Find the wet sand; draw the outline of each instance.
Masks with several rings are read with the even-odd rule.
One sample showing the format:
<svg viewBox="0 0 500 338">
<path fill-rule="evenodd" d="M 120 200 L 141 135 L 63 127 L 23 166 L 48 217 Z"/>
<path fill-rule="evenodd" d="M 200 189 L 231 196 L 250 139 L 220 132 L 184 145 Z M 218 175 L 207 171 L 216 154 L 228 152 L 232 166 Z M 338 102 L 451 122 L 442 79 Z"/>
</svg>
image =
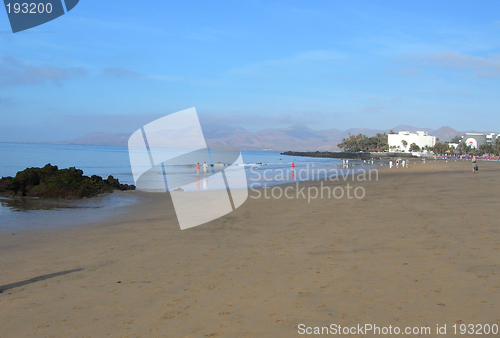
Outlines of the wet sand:
<svg viewBox="0 0 500 338">
<path fill-rule="evenodd" d="M 500 167 L 498 163 L 479 162 L 480 171 L 473 175 L 469 161 L 412 163 L 409 169 L 380 168 L 379 181 L 361 182 L 327 182 L 328 186 L 343 186 L 347 183 L 365 188 L 366 196 L 362 199 L 314 199 L 309 203 L 303 199 L 249 199 L 234 212 L 204 225 L 180 232 L 175 214 L 167 195 L 135 192 L 141 201 L 128 207 L 129 212 L 100 222 L 80 226 L 0 235 L 0 308 L 0 337 L 144 337 L 298 337 L 298 325 L 315 326 L 373 324 L 380 326 L 430 326 L 434 337 L 436 325 L 447 324 L 449 336 L 453 336 L 451 326 L 456 323 L 500 325 L 500 256 L 499 207 Z M 302 182 L 300 186 L 315 186 L 319 182 Z"/>
</svg>

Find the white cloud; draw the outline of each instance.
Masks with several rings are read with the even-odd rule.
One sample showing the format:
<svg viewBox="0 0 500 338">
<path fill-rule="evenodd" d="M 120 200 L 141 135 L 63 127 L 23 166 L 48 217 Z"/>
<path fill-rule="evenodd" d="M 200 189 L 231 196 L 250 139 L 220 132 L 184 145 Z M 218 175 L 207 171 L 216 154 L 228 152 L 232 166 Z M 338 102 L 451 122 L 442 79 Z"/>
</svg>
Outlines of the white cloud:
<svg viewBox="0 0 500 338">
<path fill-rule="evenodd" d="M 344 57 L 335 53 L 323 50 L 315 50 L 288 57 L 278 59 L 268 60 L 256 63 L 249 64 L 228 72 L 232 75 L 241 77 L 261 80 L 273 78 L 291 78 L 303 76 L 309 74 L 328 71 L 331 72 L 330 67 L 336 67 L 334 60 L 338 60 Z"/>
<path fill-rule="evenodd" d="M 402 69 L 398 71 L 397 70 L 397 74 L 403 76 L 423 76 L 424 74 L 418 69 Z"/>
<path fill-rule="evenodd" d="M 102 71 L 101 75 L 109 77 L 120 78 L 131 78 L 144 77 L 145 75 L 129 70 L 122 68 L 116 67 L 112 67 L 110 68 L 106 68 Z"/>
<path fill-rule="evenodd" d="M 311 111 L 304 111 L 306 112 L 283 113 L 267 114 L 263 115 L 248 113 L 216 113 L 206 114 L 200 113 L 199 116 L 202 122 L 210 124 L 221 124 L 239 126 L 250 129 L 260 128 L 264 127 L 265 128 L 287 126 L 301 124 L 314 125 L 322 122 L 331 117 L 331 116 L 323 113 Z"/>
<path fill-rule="evenodd" d="M 390 102 L 394 103 L 398 103 L 403 102 L 403 98 L 399 97 L 395 97 L 391 99 L 390 98 Z"/>
<path fill-rule="evenodd" d="M 423 56 L 413 57 L 414 61 L 424 66 L 433 67 L 441 67 L 452 68 L 462 70 L 471 70 L 475 72 L 474 75 L 478 77 L 500 77 L 500 54 L 494 54 L 487 57 L 473 56 L 471 55 L 449 52 L 444 53 L 436 54 L 428 54 Z"/>
<path fill-rule="evenodd" d="M 62 68 L 50 66 L 38 66 L 28 65 L 24 62 L 11 56 L 4 56 L 0 61 L 0 86 L 16 86 L 30 84 L 44 84 L 50 82 L 60 86 L 62 80 L 63 81 L 79 77 L 86 76 L 86 71 L 82 68 L 78 67 L 70 68 Z"/>
</svg>

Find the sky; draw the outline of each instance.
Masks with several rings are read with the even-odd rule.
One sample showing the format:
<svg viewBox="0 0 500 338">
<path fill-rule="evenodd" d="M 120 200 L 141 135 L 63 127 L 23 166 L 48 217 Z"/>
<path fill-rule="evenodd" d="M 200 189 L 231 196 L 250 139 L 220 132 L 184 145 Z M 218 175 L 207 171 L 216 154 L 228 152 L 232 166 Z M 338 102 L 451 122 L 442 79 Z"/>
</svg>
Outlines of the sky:
<svg viewBox="0 0 500 338">
<path fill-rule="evenodd" d="M 201 119 L 209 123 L 239 126 L 251 131 L 301 124 L 318 130 L 358 128 L 387 129 L 400 124 L 437 129 L 445 125 L 460 130 L 500 131 L 500 1 L 266 1 L 177 1 L 81 0 L 72 11 L 46 24 L 15 34 L 11 31 L 6 11 L 0 10 L 0 142 L 54 141 L 77 138 L 93 132 L 130 133 L 159 117 L 195 106 Z"/>
</svg>

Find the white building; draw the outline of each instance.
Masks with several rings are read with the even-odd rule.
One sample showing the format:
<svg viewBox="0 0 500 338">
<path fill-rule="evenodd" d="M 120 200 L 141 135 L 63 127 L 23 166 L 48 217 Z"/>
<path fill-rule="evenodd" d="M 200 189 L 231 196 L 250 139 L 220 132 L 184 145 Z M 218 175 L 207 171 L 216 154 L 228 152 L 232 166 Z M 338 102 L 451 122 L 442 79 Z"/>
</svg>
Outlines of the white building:
<svg viewBox="0 0 500 338">
<path fill-rule="evenodd" d="M 492 133 L 486 135 L 486 144 L 494 144 L 498 141 L 496 140 L 500 140 L 500 134 Z"/>
<path fill-rule="evenodd" d="M 495 133 L 486 134 L 476 133 L 467 133 L 461 137 L 461 141 L 475 149 L 479 149 L 479 147 L 483 145 L 494 144 L 499 140 L 500 135 Z"/>
<path fill-rule="evenodd" d="M 487 144 L 487 135 L 478 133 L 466 133 L 462 138 L 461 140 L 465 142 L 465 144 L 475 149 L 479 149 L 480 146 Z M 491 134 L 490 136 L 490 143 L 491 141 Z"/>
<path fill-rule="evenodd" d="M 390 151 L 410 152 L 410 146 L 414 143 L 422 149 L 427 146 L 432 147 L 436 144 L 436 136 L 429 136 L 427 132 L 421 131 L 413 132 L 405 131 L 401 131 L 397 134 L 388 134 L 388 142 Z"/>
</svg>

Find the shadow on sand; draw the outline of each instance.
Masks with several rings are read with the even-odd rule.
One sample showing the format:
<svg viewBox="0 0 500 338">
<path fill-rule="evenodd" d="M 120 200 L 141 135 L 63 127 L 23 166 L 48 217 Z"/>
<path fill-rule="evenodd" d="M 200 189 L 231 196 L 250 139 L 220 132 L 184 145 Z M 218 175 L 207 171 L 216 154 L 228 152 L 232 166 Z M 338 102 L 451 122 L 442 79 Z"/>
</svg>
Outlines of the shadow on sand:
<svg viewBox="0 0 500 338">
<path fill-rule="evenodd" d="M 0 286 L 0 293 L 3 293 L 5 291 L 13 288 L 22 286 L 52 278 L 84 270 L 83 268 L 78 268 L 80 269 L 67 270 L 49 274 L 39 276 L 26 280 L 10 284 Z"/>
</svg>

